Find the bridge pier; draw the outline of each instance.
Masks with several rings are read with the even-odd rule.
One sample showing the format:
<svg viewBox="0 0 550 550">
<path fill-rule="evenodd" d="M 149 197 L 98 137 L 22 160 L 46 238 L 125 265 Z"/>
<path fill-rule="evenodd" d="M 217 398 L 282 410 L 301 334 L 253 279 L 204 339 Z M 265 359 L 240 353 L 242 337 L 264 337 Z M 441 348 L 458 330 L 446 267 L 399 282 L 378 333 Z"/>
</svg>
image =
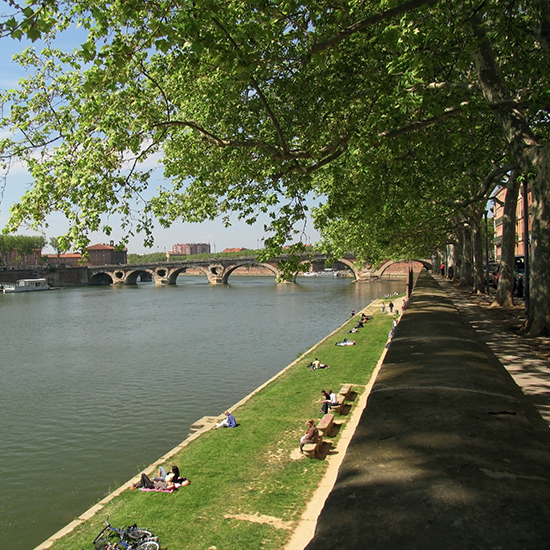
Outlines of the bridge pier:
<svg viewBox="0 0 550 550">
<path fill-rule="evenodd" d="M 214 264 L 207 265 L 206 273 L 208 280 L 210 284 L 226 284 L 228 278 L 229 272 L 227 269 L 227 267 L 219 263 Z"/>
<path fill-rule="evenodd" d="M 162 266 L 155 269 L 153 273 L 153 279 L 156 284 L 164 285 L 175 284 L 175 281 L 172 281 L 170 275 L 170 270 L 163 266 Z"/>
</svg>

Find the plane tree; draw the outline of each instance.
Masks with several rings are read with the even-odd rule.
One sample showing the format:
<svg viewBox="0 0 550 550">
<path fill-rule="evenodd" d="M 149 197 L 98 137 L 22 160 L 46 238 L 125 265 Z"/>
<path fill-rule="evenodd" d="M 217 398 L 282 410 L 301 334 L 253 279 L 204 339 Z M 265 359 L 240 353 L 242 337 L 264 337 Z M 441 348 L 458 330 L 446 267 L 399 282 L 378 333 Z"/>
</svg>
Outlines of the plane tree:
<svg viewBox="0 0 550 550">
<path fill-rule="evenodd" d="M 550 289 L 550 221 L 548 209 L 550 202 L 550 184 L 548 128 L 548 115 L 550 99 L 547 83 L 549 72 L 548 40 L 550 25 L 548 10 L 544 10 L 544 2 L 512 2 L 505 6 L 497 2 L 484 4 L 475 10 L 464 4 L 438 4 L 438 9 L 433 10 L 436 26 L 451 19 L 463 21 L 464 25 L 449 25 L 449 32 L 444 35 L 446 52 L 456 52 L 456 65 L 463 63 L 466 69 L 468 59 L 472 62 L 469 71 L 461 69 L 460 80 L 451 79 L 426 87 L 419 87 L 423 93 L 428 89 L 451 90 L 467 83 L 473 92 L 471 99 L 464 99 L 461 108 L 474 115 L 476 111 L 491 114 L 507 147 L 507 162 L 518 167 L 523 176 L 530 178 L 533 196 L 532 273 L 529 317 L 525 329 L 534 335 L 548 332 L 550 328 L 550 302 L 548 294 Z M 414 55 L 415 45 L 411 44 L 412 60 L 418 64 L 418 57 Z"/>
<path fill-rule="evenodd" d="M 392 65 L 400 70 L 402 81 L 399 106 L 406 105 L 416 107 L 417 115 L 406 124 L 401 117 L 395 125 L 395 118 L 382 136 L 394 138 L 407 132 L 417 132 L 446 118 L 467 115 L 469 121 L 479 121 L 490 116 L 496 124 L 495 129 L 506 146 L 504 159 L 501 146 L 493 152 L 503 166 L 520 169 L 524 177 L 530 177 L 534 199 L 533 216 L 532 300 L 526 330 L 535 335 L 548 332 L 550 325 L 550 301 L 548 295 L 550 284 L 548 204 L 550 200 L 548 157 L 548 108 L 549 104 L 548 75 L 548 13 L 540 2 L 484 3 L 476 8 L 464 3 L 438 2 L 429 13 L 418 11 L 407 13 L 393 29 L 397 36 Z M 350 37 L 341 34 L 328 41 L 333 45 Z"/>
<path fill-rule="evenodd" d="M 41 224 L 51 210 L 62 210 L 70 223 L 69 238 L 77 248 L 86 249 L 88 230 L 112 231 L 104 215 L 120 215 L 128 236 L 143 230 L 147 245 L 152 243 L 151 219 L 156 216 L 164 226 L 176 220 L 200 221 L 221 215 L 228 224 L 233 214 L 252 224 L 260 213 L 270 214 L 272 237 L 266 240 L 266 253 L 275 253 L 296 236 L 296 224 L 304 220 L 308 210 L 307 196 L 319 192 L 316 175 L 344 154 L 350 154 L 349 142 L 357 137 L 356 129 L 374 118 L 374 104 L 393 101 L 384 89 L 394 77 L 387 74 L 388 52 L 376 44 L 352 39 L 329 56 L 322 56 L 315 36 L 329 34 L 353 24 L 356 17 L 366 16 L 368 27 L 429 3 L 417 0 L 379 13 L 377 5 L 328 7 L 322 4 L 250 2 L 222 6 L 208 2 L 190 5 L 171 2 L 126 3 L 86 2 L 30 2 L 20 15 L 5 20 L 3 32 L 16 37 L 54 36 L 76 21 L 89 33 L 75 54 L 66 54 L 47 48 L 39 55 L 29 49 L 18 60 L 35 73 L 17 90 L 4 95 L 4 104 L 12 104 L 11 117 L 4 119 L 2 126 L 23 132 L 23 139 L 7 139 L 2 142 L 3 159 L 18 157 L 25 159 L 36 184 L 12 210 L 10 229 L 28 221 Z M 156 154 L 161 154 L 170 186 L 151 198 L 147 197 L 151 172 L 140 167 Z"/>
</svg>

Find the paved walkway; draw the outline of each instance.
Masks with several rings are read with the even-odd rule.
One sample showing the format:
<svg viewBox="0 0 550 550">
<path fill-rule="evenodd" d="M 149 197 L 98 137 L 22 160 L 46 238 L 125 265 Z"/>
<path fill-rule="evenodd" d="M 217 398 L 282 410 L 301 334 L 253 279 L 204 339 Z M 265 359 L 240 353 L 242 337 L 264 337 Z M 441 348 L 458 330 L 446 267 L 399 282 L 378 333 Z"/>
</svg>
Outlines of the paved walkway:
<svg viewBox="0 0 550 550">
<path fill-rule="evenodd" d="M 439 283 L 451 299 L 463 318 L 467 320 L 476 332 L 477 338 L 481 345 L 485 344 L 506 369 L 527 397 L 527 402 L 534 406 L 545 421 L 545 425 L 550 425 L 550 365 L 549 361 L 533 352 L 529 346 L 528 341 L 515 335 L 501 322 L 493 318 L 483 309 L 468 301 L 447 279 L 437 278 Z"/>
<path fill-rule="evenodd" d="M 371 392 L 331 492 L 319 517 L 314 539 L 307 545 L 307 550 L 354 549 L 391 550 L 414 549 L 461 550 L 467 549 L 550 550 L 550 380 L 548 364 L 534 356 L 508 333 L 501 331 L 447 282 L 424 271 L 420 277 Z M 526 388 L 523 393 L 513 379 Z"/>
</svg>

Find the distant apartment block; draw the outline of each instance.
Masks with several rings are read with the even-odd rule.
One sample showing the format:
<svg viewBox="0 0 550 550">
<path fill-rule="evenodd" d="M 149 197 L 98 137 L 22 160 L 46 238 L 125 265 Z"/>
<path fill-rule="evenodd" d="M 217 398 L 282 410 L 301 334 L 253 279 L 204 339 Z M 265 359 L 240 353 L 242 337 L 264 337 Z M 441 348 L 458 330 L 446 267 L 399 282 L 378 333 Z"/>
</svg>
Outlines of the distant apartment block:
<svg viewBox="0 0 550 550">
<path fill-rule="evenodd" d="M 188 255 L 205 254 L 203 253 L 210 254 L 211 252 L 211 245 L 208 243 L 183 243 L 179 244 L 174 244 L 171 250 L 171 254 L 176 255 Z"/>
</svg>

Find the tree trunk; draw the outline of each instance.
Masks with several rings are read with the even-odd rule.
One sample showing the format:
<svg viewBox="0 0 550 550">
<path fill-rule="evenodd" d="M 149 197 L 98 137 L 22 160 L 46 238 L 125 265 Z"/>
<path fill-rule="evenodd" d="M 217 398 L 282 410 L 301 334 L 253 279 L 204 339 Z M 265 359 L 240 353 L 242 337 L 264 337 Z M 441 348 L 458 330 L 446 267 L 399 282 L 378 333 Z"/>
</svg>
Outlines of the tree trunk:
<svg viewBox="0 0 550 550">
<path fill-rule="evenodd" d="M 531 0 L 527 6 L 527 12 L 530 16 L 531 21 L 529 26 L 535 39 L 539 42 L 540 46 L 546 57 L 550 59 L 550 12 L 548 8 L 547 0 Z"/>
<path fill-rule="evenodd" d="M 519 184 L 515 173 L 509 180 L 506 192 L 503 216 L 502 252 L 499 275 L 499 279 L 495 299 L 493 305 L 507 307 L 513 306 L 514 265 L 516 234 L 516 214 L 517 202 L 519 194 Z"/>
<path fill-rule="evenodd" d="M 474 292 L 481 294 L 485 292 L 484 273 L 484 263 L 483 240 L 483 233 L 481 229 L 481 225 L 482 213 L 477 211 L 472 218 L 471 224 L 472 224 L 473 249 L 474 259 L 474 275 L 473 286 Z"/>
<path fill-rule="evenodd" d="M 550 276 L 550 146 L 546 145 L 538 150 L 534 162 L 537 172 L 537 177 L 532 186 L 533 198 L 532 213 L 533 217 L 532 240 L 532 249 L 531 275 L 529 283 L 529 316 L 525 329 L 532 335 L 548 335 L 550 331 L 550 287 L 548 283 Z"/>
<path fill-rule="evenodd" d="M 472 230 L 470 225 L 465 225 L 463 232 L 463 243 L 462 260 L 460 280 L 460 285 L 467 288 L 472 289 L 473 287 L 473 259 L 472 236 Z"/>
<path fill-rule="evenodd" d="M 524 330 L 533 336 L 548 334 L 550 330 L 550 213 L 550 152 L 548 144 L 541 147 L 519 107 L 509 101 L 511 97 L 498 70 L 493 52 L 484 29 L 482 15 L 476 14 L 470 20 L 474 34 L 477 40 L 477 50 L 472 53 L 479 84 L 485 99 L 492 108 L 496 118 L 501 125 L 513 158 L 526 173 L 533 168 L 537 171 L 532 193 L 536 202 L 533 209 L 532 262 L 532 278 L 530 292 L 530 303 L 528 319 Z M 542 27 L 549 31 L 547 16 Z"/>
<path fill-rule="evenodd" d="M 454 265 L 453 276 L 453 280 L 458 281 L 460 280 L 461 273 L 462 269 L 463 251 L 463 243 L 464 239 L 463 234 L 463 228 L 459 228 L 456 232 L 457 241 L 454 246 L 453 251 L 453 259 Z"/>
</svg>

